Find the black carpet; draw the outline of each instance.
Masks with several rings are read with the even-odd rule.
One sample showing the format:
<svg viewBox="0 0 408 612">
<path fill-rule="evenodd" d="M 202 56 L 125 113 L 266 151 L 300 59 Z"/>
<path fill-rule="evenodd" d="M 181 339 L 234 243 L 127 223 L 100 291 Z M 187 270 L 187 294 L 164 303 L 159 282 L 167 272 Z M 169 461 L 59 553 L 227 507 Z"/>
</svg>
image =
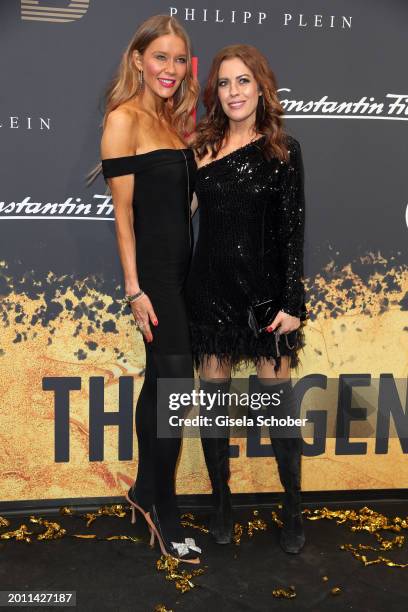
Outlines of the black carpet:
<svg viewBox="0 0 408 612">
<path fill-rule="evenodd" d="M 158 603 L 173 611 L 209 612 L 213 610 L 231 612 L 282 610 L 324 612 L 367 610 L 371 612 L 402 612 L 408 610 L 408 568 L 388 567 L 382 564 L 366 567 L 349 552 L 340 549 L 341 544 L 367 544 L 378 547 L 375 537 L 367 533 L 354 533 L 345 525 L 337 526 L 334 520 L 305 521 L 306 545 L 300 555 L 288 555 L 279 548 L 279 528 L 271 519 L 271 512 L 276 507 L 260 508 L 258 517 L 267 521 L 268 530 L 255 532 L 252 538 L 244 534 L 240 545 L 217 546 L 208 535 L 188 529 L 203 550 L 201 567 L 205 568 L 205 574 L 193 578 L 194 588 L 185 593 L 179 593 L 174 582 L 165 579 L 165 573 L 156 570 L 156 562 L 160 555 L 159 547 L 152 551 L 148 545 L 148 533 L 143 517 L 139 514 L 136 526 L 130 523 L 130 511 L 125 518 L 101 516 L 88 529 L 83 518 L 73 516 L 39 515 L 58 522 L 67 529 L 67 533 L 94 533 L 101 537 L 120 534 L 135 535 L 141 538 L 141 542 L 121 540 L 81 540 L 66 536 L 60 540 L 27 542 L 11 540 L 0 540 L 0 590 L 77 590 L 77 610 L 86 612 L 110 610 L 125 611 L 154 611 Z M 408 502 L 373 502 L 365 504 L 338 503 L 326 504 L 332 510 L 350 508 L 358 509 L 365 505 L 385 515 L 407 517 Z M 381 553 L 366 551 L 367 556 L 373 560 L 379 553 L 397 563 L 408 563 L 408 543 L 401 547 Z M 0 531 L 15 530 L 23 522 L 37 533 L 43 530 L 38 525 L 32 526 L 27 517 L 11 516 L 11 526 Z M 276 599 L 272 594 L 273 589 L 286 588 L 295 586 L 296 597 L 292 599 Z M 235 521 L 244 524 L 251 518 L 253 509 L 235 510 Z M 207 523 L 208 517 L 206 511 L 193 510 L 197 523 Z M 35 610 L 56 609 L 36 606 L 25 609 Z M 384 537 L 391 539 L 397 534 L 381 532 Z M 336 596 L 330 592 L 335 586 L 341 589 Z M 180 569 L 193 569 L 190 565 L 180 564 Z M 307 504 L 312 509 L 320 506 Z M 404 529 L 400 535 L 408 535 Z"/>
</svg>

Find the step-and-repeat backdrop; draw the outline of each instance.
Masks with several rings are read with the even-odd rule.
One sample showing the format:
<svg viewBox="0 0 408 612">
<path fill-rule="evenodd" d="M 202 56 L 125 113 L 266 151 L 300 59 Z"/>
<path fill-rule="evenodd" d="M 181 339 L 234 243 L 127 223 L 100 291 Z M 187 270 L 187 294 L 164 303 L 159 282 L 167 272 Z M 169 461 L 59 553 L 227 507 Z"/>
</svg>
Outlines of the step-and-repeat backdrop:
<svg viewBox="0 0 408 612">
<path fill-rule="evenodd" d="M 408 357 L 407 158 L 408 83 L 406 77 L 406 39 L 408 4 L 399 0 L 256 0 L 164 1 L 136 2 L 132 0 L 2 0 L 0 10 L 0 297 L 1 428 L 0 433 L 1 499 L 9 501 L 112 496 L 121 494 L 134 479 L 138 451 L 132 415 L 143 378 L 143 346 L 129 312 L 119 302 L 123 295 L 122 276 L 116 248 L 112 203 L 101 177 L 88 189 L 84 177 L 98 160 L 104 92 L 134 31 L 151 14 L 174 14 L 188 31 L 193 42 L 200 83 L 204 83 L 213 54 L 224 45 L 242 42 L 256 45 L 268 57 L 278 79 L 280 99 L 286 111 L 286 129 L 301 142 L 306 173 L 307 220 L 305 269 L 310 317 L 306 331 L 307 343 L 297 377 L 319 374 L 319 387 L 309 404 L 311 420 L 315 419 L 318 438 L 305 440 L 303 480 L 304 490 L 378 489 L 408 486 L 407 458 L 406 378 Z M 276 467 L 266 440 L 233 440 L 232 491 L 239 492 L 280 490 Z M 210 489 L 198 440 L 185 440 L 178 473 L 178 493 L 206 493 Z M 328 418 L 344 408 L 342 383 L 354 376 L 354 395 L 349 400 L 347 435 L 328 426 Z M 380 425 L 378 405 L 384 384 L 394 400 L 384 403 Z"/>
</svg>

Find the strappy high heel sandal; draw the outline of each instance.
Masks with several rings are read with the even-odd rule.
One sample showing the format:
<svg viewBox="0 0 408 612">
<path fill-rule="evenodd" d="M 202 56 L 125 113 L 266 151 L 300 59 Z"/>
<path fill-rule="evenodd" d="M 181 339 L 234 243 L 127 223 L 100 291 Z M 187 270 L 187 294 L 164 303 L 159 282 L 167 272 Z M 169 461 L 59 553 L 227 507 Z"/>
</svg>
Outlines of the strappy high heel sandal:
<svg viewBox="0 0 408 612">
<path fill-rule="evenodd" d="M 150 544 L 153 548 L 155 540 L 155 537 L 157 537 L 162 554 L 170 556 L 182 562 L 193 564 L 200 564 L 200 559 L 197 555 L 197 553 L 201 553 L 201 549 L 196 544 L 194 538 L 184 538 L 184 541 L 178 542 L 168 541 L 163 532 L 155 506 L 153 504 L 151 513 L 146 513 L 145 518 L 149 525 L 151 536 Z"/>
<path fill-rule="evenodd" d="M 126 500 L 128 501 L 131 507 L 131 522 L 133 525 L 136 521 L 136 510 L 138 510 L 144 517 L 147 522 L 147 516 L 148 512 L 147 512 L 138 504 L 137 500 L 133 499 L 131 496 L 133 487 L 131 487 L 128 492 L 125 495 Z"/>
</svg>

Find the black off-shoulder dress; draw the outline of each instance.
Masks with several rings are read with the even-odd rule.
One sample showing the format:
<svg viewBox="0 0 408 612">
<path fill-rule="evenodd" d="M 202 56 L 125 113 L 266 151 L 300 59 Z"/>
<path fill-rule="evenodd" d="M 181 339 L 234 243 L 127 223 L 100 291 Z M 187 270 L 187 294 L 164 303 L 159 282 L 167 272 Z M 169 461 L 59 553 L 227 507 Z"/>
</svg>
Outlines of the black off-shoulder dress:
<svg viewBox="0 0 408 612">
<path fill-rule="evenodd" d="M 135 186 L 133 196 L 134 225 L 136 240 L 136 260 L 140 287 L 145 291 L 151 301 L 159 322 L 158 327 L 152 327 L 153 341 L 149 346 L 155 353 L 170 354 L 191 354 L 190 337 L 183 291 L 191 259 L 192 236 L 190 203 L 194 187 L 196 167 L 194 155 L 191 149 L 159 149 L 147 153 L 101 160 L 105 179 L 118 176 L 133 174 L 135 178 Z"/>
<path fill-rule="evenodd" d="M 215 355 L 220 363 L 227 362 L 235 366 L 241 362 L 257 362 L 262 358 L 274 359 L 278 369 L 281 355 L 289 355 L 291 368 L 299 364 L 299 351 L 304 345 L 303 323 L 297 331 L 279 337 L 266 332 L 256 338 L 248 325 L 248 305 L 272 298 L 278 300 L 281 310 L 302 320 L 306 319 L 305 297 L 303 281 L 303 255 L 305 208 L 304 187 L 304 174 L 301 150 L 298 140 L 288 136 L 287 147 L 291 157 L 287 163 L 275 157 L 267 161 L 263 153 L 264 136 L 257 140 L 197 169 L 195 189 L 199 203 L 200 218 L 198 238 L 186 287 L 186 295 L 192 335 L 192 347 L 195 365 L 200 366 L 205 355 Z"/>
<path fill-rule="evenodd" d="M 175 492 L 175 472 L 181 444 L 181 437 L 158 436 L 159 415 L 163 414 L 164 422 L 168 413 L 168 400 L 165 393 L 158 394 L 159 380 L 170 379 L 181 380 L 181 392 L 190 391 L 190 382 L 193 378 L 193 364 L 191 352 L 190 335 L 184 296 L 184 286 L 190 263 L 192 242 L 190 202 L 193 190 L 196 166 L 193 152 L 189 149 L 159 149 L 147 153 L 101 160 L 105 178 L 134 174 L 133 208 L 136 245 L 136 264 L 140 286 L 150 298 L 158 320 L 158 327 L 152 327 L 153 340 L 150 344 L 145 341 L 146 363 L 144 382 L 137 401 L 135 419 L 138 442 L 138 461 L 136 481 L 127 493 L 127 498 L 132 504 L 149 511 L 163 539 L 168 554 L 187 560 L 197 558 L 197 551 L 188 548 L 188 557 L 179 552 L 175 543 L 184 543 L 185 536 L 180 528 L 180 519 Z"/>
</svg>

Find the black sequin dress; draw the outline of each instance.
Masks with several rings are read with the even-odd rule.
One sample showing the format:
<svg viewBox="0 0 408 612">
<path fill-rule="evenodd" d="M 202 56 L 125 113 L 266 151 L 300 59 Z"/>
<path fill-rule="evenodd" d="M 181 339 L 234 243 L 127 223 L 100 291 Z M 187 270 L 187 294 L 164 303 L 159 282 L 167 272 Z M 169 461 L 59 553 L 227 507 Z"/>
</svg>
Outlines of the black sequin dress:
<svg viewBox="0 0 408 612">
<path fill-rule="evenodd" d="M 197 169 L 195 189 L 198 199 L 200 216 L 199 233 L 186 286 L 186 296 L 191 328 L 193 354 L 197 368 L 205 355 L 215 355 L 220 363 L 226 361 L 235 366 L 241 362 L 258 362 L 260 358 L 275 359 L 277 369 L 280 364 L 280 356 L 289 354 L 291 367 L 298 365 L 299 351 L 304 345 L 303 323 L 298 330 L 279 338 L 272 333 L 265 332 L 256 338 L 248 325 L 248 306 L 267 299 L 278 299 L 282 310 L 305 321 L 306 315 L 303 280 L 304 202 L 304 177 L 301 149 L 297 140 L 288 136 L 287 147 L 290 154 L 289 162 L 281 162 L 278 158 L 266 159 L 262 151 L 265 136 Z"/>
</svg>

